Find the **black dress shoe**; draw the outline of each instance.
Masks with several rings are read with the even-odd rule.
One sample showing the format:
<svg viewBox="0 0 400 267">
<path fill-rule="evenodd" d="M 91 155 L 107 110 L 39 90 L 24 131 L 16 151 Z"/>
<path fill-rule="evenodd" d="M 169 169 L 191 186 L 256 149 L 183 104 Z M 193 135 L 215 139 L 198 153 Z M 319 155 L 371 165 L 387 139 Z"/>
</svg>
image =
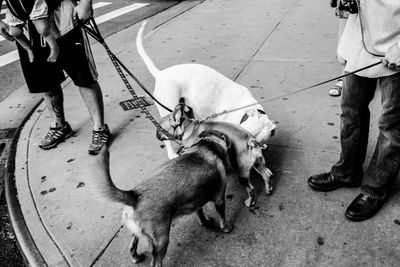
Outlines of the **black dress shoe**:
<svg viewBox="0 0 400 267">
<path fill-rule="evenodd" d="M 337 180 L 335 177 L 328 172 L 329 173 L 324 173 L 312 176 L 308 179 L 308 183 L 311 187 L 313 189 L 317 191 L 321 191 L 325 192 L 334 190 L 340 188 L 344 187 L 348 188 L 353 187 L 359 187 L 361 184 L 361 180 L 353 181 L 349 182 L 345 182 Z"/>
<path fill-rule="evenodd" d="M 362 221 L 367 219 L 373 216 L 380 210 L 386 199 L 373 199 L 362 193 L 358 195 L 348 207 L 345 213 L 345 214 L 347 218 L 353 221 Z"/>
</svg>

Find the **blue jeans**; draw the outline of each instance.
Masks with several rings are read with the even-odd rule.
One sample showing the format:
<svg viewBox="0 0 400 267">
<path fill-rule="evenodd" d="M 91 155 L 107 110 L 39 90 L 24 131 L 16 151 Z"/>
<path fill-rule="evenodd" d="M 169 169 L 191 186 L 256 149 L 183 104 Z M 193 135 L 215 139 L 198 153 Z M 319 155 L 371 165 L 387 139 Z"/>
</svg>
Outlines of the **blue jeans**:
<svg viewBox="0 0 400 267">
<path fill-rule="evenodd" d="M 363 179 L 361 191 L 372 198 L 380 199 L 385 197 L 389 192 L 399 172 L 400 166 L 399 162 L 400 158 L 400 72 L 390 76 L 377 78 L 368 78 L 355 75 L 347 76 L 344 80 L 344 84 L 341 105 L 342 112 L 341 117 L 341 127 L 340 131 L 341 151 L 340 160 L 331 168 L 331 174 L 340 181 L 354 181 Z M 376 88 L 381 89 L 381 99 L 382 111 L 379 122 L 379 136 L 371 162 L 364 175 L 362 166 L 365 160 L 368 142 L 370 119 L 370 112 L 368 106 L 374 97 Z"/>
</svg>

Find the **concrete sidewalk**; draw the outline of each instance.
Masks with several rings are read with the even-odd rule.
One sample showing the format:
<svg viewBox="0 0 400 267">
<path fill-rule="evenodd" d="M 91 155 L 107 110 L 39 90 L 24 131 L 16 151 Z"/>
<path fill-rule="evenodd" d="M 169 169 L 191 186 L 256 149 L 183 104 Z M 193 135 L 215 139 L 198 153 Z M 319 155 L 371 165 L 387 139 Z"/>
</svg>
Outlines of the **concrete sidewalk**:
<svg viewBox="0 0 400 267">
<path fill-rule="evenodd" d="M 232 233 L 224 234 L 201 227 L 194 216 L 186 216 L 174 222 L 167 256 L 164 262 L 166 266 L 322 266 L 395 266 L 400 264 L 399 226 L 393 221 L 400 218 L 398 206 L 400 197 L 397 193 L 377 216 L 365 222 L 353 223 L 344 218 L 344 210 L 358 193 L 359 189 L 342 189 L 329 194 L 313 192 L 305 183 L 308 176 L 328 169 L 339 158 L 339 98 L 329 97 L 327 85 L 264 103 L 265 110 L 272 119 L 279 121 L 277 134 L 271 140 L 267 160 L 276 180 L 276 191 L 269 197 L 262 193 L 263 183 L 256 178 L 255 183 L 260 194 L 256 207 L 250 210 L 243 205 L 246 194 L 236 181 L 230 183 L 227 192 L 227 215 L 235 227 Z M 283 1 L 261 0 L 206 0 L 190 10 L 186 8 L 189 0 L 149 19 L 145 41 L 146 50 L 160 69 L 179 63 L 195 62 L 208 65 L 249 88 L 258 100 L 263 100 L 283 95 L 300 88 L 336 76 L 340 73 L 340 66 L 335 59 L 337 22 L 327 1 L 311 0 L 289 0 Z M 70 84 L 65 89 L 66 117 L 77 134 L 53 150 L 45 151 L 38 148 L 39 141 L 47 133 L 49 122 L 45 106 L 41 105 L 25 124 L 18 143 L 15 172 L 18 195 L 25 221 L 40 253 L 49 266 L 132 266 L 127 245 L 131 237 L 128 231 L 120 226 L 121 206 L 116 204 L 100 202 L 89 189 L 92 181 L 90 166 L 93 157 L 86 154 L 91 135 L 90 118 L 76 88 Z M 105 101 L 106 119 L 114 137 L 111 147 L 111 173 L 117 186 L 128 189 L 146 177 L 167 157 L 155 135 L 154 127 L 139 110 L 123 112 L 118 102 L 131 98 L 101 46 L 93 47 Z M 136 52 L 135 41 L 138 24 L 107 39 L 111 49 L 148 88 L 153 88 L 154 82 Z M 376 99 L 370 107 L 375 110 L 372 125 L 376 125 L 379 104 Z M 374 126 L 371 130 L 371 144 L 376 140 L 377 131 Z M 151 112 L 158 117 L 158 111 L 152 105 Z M 145 94 L 134 85 L 139 95 Z"/>
</svg>

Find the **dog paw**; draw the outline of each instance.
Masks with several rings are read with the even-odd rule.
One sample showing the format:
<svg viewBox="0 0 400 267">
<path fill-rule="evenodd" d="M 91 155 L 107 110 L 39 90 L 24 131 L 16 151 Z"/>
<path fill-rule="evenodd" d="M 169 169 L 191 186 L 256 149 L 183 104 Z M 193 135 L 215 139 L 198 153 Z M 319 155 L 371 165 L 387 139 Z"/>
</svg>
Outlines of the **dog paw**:
<svg viewBox="0 0 400 267">
<path fill-rule="evenodd" d="M 135 255 L 131 255 L 133 263 L 135 263 L 136 264 L 144 261 L 146 257 L 146 255 L 142 254 L 136 254 L 138 255 L 133 256 Z"/>
<path fill-rule="evenodd" d="M 214 227 L 212 226 L 216 227 L 215 226 L 214 222 L 210 219 L 207 218 L 207 219 L 200 221 L 199 220 L 199 225 L 202 226 L 209 228 Z"/>
<path fill-rule="evenodd" d="M 233 229 L 233 225 L 229 223 L 225 223 L 221 228 L 220 226 L 221 231 L 225 232 L 223 233 L 228 233 L 232 231 Z"/>
<path fill-rule="evenodd" d="M 271 195 L 273 190 L 273 187 L 270 185 L 266 185 L 266 193 L 267 195 Z"/>
<path fill-rule="evenodd" d="M 246 207 L 250 207 L 255 205 L 256 201 L 254 198 L 250 198 L 246 199 L 244 203 Z"/>
</svg>

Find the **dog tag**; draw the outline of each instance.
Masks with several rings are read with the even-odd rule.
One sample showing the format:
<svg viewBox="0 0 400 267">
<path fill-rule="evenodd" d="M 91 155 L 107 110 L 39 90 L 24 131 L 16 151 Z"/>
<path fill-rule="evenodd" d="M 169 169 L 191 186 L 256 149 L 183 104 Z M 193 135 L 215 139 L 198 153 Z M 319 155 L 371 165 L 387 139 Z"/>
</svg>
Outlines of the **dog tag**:
<svg viewBox="0 0 400 267">
<path fill-rule="evenodd" d="M 145 105 L 143 106 L 148 106 L 153 105 L 152 101 L 146 97 L 145 96 L 141 96 L 137 98 L 139 99 L 137 100 L 131 99 L 123 101 L 122 101 L 119 103 L 123 110 L 126 111 L 138 108 L 140 107 L 138 101 L 143 101 L 141 102 Z"/>
</svg>

